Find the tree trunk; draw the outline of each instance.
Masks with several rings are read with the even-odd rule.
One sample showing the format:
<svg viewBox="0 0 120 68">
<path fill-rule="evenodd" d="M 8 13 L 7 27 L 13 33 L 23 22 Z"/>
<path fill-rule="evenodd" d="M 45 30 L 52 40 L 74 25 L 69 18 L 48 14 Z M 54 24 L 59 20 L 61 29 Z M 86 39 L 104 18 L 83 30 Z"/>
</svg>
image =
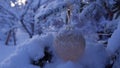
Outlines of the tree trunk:
<svg viewBox="0 0 120 68">
<path fill-rule="evenodd" d="M 11 29 L 8 34 L 7 38 L 5 42 L 5 45 L 8 45 L 11 35 L 12 31 Z"/>
</svg>

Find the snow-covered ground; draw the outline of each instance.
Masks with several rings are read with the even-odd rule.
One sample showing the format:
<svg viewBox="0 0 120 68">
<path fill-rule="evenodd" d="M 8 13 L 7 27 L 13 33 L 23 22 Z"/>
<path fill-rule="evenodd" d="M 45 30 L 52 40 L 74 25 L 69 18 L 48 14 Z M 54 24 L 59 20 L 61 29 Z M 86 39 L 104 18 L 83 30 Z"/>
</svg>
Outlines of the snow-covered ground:
<svg viewBox="0 0 120 68">
<path fill-rule="evenodd" d="M 115 37 L 117 41 L 117 36 L 116 38 L 114 34 L 119 35 L 119 27 L 118 25 L 118 29 L 114 32 L 112 36 L 108 42 L 109 46 L 108 44 L 107 51 L 105 47 L 103 47 L 105 46 L 94 41 L 90 41 L 93 40 L 87 37 L 86 38 L 86 45 L 85 52 L 83 56 L 80 60 L 78 60 L 75 62 L 69 61 L 65 62 L 58 56 L 53 48 L 53 41 L 56 33 L 51 33 L 40 35 L 42 36 L 36 35 L 32 37 L 34 38 L 29 39 L 24 40 L 26 41 L 22 41 L 22 44 L 15 46 L 5 46 L 4 43 L 1 42 L 0 54 L 3 56 L 0 56 L 0 68 L 39 68 L 39 66 L 34 65 L 30 62 L 35 61 L 36 61 L 45 56 L 44 49 L 44 47 L 48 46 L 52 52 L 54 57 L 52 59 L 52 63 L 50 63 L 48 62 L 45 66 L 45 68 L 105 68 L 105 65 L 108 64 L 109 56 L 113 54 L 111 54 L 112 51 L 112 53 L 116 51 L 119 46 L 120 45 L 116 45 L 116 46 L 109 44 L 111 43 L 113 44 L 114 42 L 119 43 L 119 40 L 118 42 L 114 41 L 110 41 L 113 40 L 114 40 Z M 78 32 L 77 30 L 76 32 Z M 21 37 L 22 39 L 22 36 Z"/>
<path fill-rule="evenodd" d="M 7 46 L 2 42 L 0 42 L 0 62 L 2 62 L 4 60 L 14 52 L 16 48 L 16 46 Z"/>
<path fill-rule="evenodd" d="M 32 60 L 35 60 L 33 61 L 40 59 L 38 58 L 42 58 L 45 54 L 44 53 L 44 47 L 47 46 L 51 47 L 52 51 L 53 51 L 54 51 L 53 47 L 53 43 L 54 33 L 47 33 L 49 34 L 39 36 L 37 35 L 35 36 L 31 39 L 29 39 L 24 42 L 18 46 L 17 45 L 16 50 L 14 50 L 11 52 L 9 51 L 8 53 L 12 54 L 5 57 L 3 58 L 7 58 L 2 61 L 1 60 L 0 68 L 39 68 L 39 67 L 32 64 L 31 63 Z M 82 59 L 75 62 L 73 62 L 69 61 L 65 62 L 58 57 L 60 56 L 57 56 L 53 58 L 53 62 L 51 63 L 47 63 L 45 67 L 46 68 L 104 68 L 106 64 L 108 59 L 108 55 L 106 50 L 105 49 L 103 45 L 98 45 L 97 43 L 93 42 L 92 44 L 90 40 L 89 42 L 89 38 L 87 42 L 86 40 L 86 43 L 85 54 L 84 54 Z M 8 50 L 13 49 L 14 49 L 16 48 L 12 47 L 9 49 L 8 47 Z M 54 57 L 56 54 L 53 52 Z"/>
<path fill-rule="evenodd" d="M 6 60 L 6 58 L 7 58 L 12 55 L 11 54 L 13 54 L 16 51 L 16 48 L 19 46 L 18 44 L 20 44 L 21 42 L 23 42 L 28 39 L 28 37 L 27 34 L 18 29 L 17 31 L 17 34 L 16 34 L 16 39 L 18 39 L 17 41 L 17 45 L 14 45 L 10 43 L 9 45 L 5 45 L 5 42 L 4 41 L 0 41 L 0 64 L 2 61 Z M 19 38 L 19 39 L 18 38 Z"/>
</svg>

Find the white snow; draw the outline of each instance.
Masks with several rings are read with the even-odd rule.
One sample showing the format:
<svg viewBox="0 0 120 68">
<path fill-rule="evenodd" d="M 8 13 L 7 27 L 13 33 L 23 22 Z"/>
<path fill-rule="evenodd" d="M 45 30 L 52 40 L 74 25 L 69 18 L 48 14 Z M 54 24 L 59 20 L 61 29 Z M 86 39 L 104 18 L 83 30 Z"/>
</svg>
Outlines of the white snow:
<svg viewBox="0 0 120 68">
<path fill-rule="evenodd" d="M 15 46 L 8 46 L 4 45 L 4 42 L 1 42 L 0 45 L 0 62 L 1 62 L 6 59 L 6 58 L 10 56 L 10 54 L 14 52 L 16 48 Z"/>
<path fill-rule="evenodd" d="M 52 36 L 53 38 L 52 34 L 45 34 L 47 35 L 38 36 L 38 35 L 33 37 L 32 39 L 28 40 L 27 40 L 22 44 L 17 47 L 14 53 L 9 56 L 8 58 L 1 62 L 0 67 L 1 68 L 29 68 L 27 67 L 32 68 L 38 68 L 40 67 L 34 66 L 31 64 L 31 60 L 37 60 L 43 57 L 44 55 L 44 47 L 47 46 L 51 45 L 51 43 L 48 43 L 52 41 Z"/>
<path fill-rule="evenodd" d="M 107 47 L 108 45 L 107 49 L 108 51 L 111 55 L 115 53 L 115 51 L 119 49 L 120 47 L 120 36 L 119 38 L 120 34 L 120 21 L 116 30 L 115 30 L 111 37 L 108 41 L 108 43 Z"/>
<path fill-rule="evenodd" d="M 35 36 L 31 39 L 25 41 L 25 42 L 18 46 L 17 47 L 14 53 L 11 54 L 8 58 L 1 62 L 0 67 L 1 68 L 29 68 L 27 67 L 32 68 L 40 68 L 37 66 L 35 66 L 31 64 L 31 60 L 38 60 L 38 59 L 43 57 L 44 55 L 44 47 L 46 46 L 50 46 L 54 45 L 52 44 L 53 40 L 52 42 L 53 38 L 53 32 L 52 34 L 50 33 L 48 34 L 47 34 L 39 36 L 37 35 Z M 86 44 L 85 54 L 84 55 L 82 60 L 78 60 L 77 62 L 73 62 L 69 61 L 68 62 L 58 61 L 53 58 L 55 61 L 52 63 L 47 65 L 45 68 L 50 68 L 48 67 L 53 68 L 51 67 L 56 68 L 83 68 L 87 67 L 92 68 L 101 68 L 105 67 L 105 66 L 107 59 L 107 54 L 104 47 L 101 45 L 97 45 L 93 42 L 92 44 L 90 40 L 89 42 L 89 38 Z M 60 58 L 56 56 L 56 59 L 58 59 Z"/>
</svg>

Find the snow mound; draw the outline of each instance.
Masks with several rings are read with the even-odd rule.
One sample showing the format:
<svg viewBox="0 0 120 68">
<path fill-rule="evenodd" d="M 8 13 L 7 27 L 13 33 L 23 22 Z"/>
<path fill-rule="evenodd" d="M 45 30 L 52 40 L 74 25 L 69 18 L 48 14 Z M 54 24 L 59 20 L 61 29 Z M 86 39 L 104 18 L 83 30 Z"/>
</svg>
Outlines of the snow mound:
<svg viewBox="0 0 120 68">
<path fill-rule="evenodd" d="M 63 63 L 57 66 L 57 68 L 83 68 L 83 67 L 72 62 L 68 61 L 69 62 Z"/>
<path fill-rule="evenodd" d="M 120 48 L 120 36 L 119 38 L 120 34 L 120 21 L 116 30 L 115 30 L 111 37 L 108 41 L 107 50 L 110 54 L 110 55 L 114 54 L 116 50 Z"/>
<path fill-rule="evenodd" d="M 2 62 L 0 64 L 0 68 L 40 68 L 37 66 L 35 66 L 31 64 L 31 60 L 37 60 L 43 57 L 44 55 L 44 48 L 45 46 L 49 46 L 52 45 L 53 35 L 51 34 L 45 34 L 47 35 L 43 35 L 39 36 L 37 35 L 33 37 L 33 38 L 26 41 L 24 41 L 26 42 L 22 44 L 17 47 L 16 51 L 12 54 L 10 55 L 12 56 L 8 56 L 8 58 Z"/>
<path fill-rule="evenodd" d="M 84 66 L 84 68 L 105 68 L 106 62 L 107 64 L 108 57 L 107 53 L 103 45 L 95 45 L 95 43 L 93 44 L 87 43 L 86 47 L 86 51 L 82 61 L 82 63 Z"/>
</svg>

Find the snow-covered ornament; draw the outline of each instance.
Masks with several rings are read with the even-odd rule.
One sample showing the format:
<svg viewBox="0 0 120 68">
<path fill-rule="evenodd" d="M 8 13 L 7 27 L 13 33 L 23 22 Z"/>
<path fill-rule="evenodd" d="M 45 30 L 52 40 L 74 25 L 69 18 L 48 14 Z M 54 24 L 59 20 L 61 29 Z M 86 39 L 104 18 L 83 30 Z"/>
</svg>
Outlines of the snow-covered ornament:
<svg viewBox="0 0 120 68">
<path fill-rule="evenodd" d="M 82 55 L 83 55 L 85 47 L 85 40 L 83 36 L 79 30 L 73 29 L 69 30 L 65 29 L 62 29 L 56 36 L 55 40 L 54 41 L 54 47 L 56 51 L 56 52 L 62 60 L 67 61 L 74 61 L 72 62 L 79 60 Z"/>
</svg>

